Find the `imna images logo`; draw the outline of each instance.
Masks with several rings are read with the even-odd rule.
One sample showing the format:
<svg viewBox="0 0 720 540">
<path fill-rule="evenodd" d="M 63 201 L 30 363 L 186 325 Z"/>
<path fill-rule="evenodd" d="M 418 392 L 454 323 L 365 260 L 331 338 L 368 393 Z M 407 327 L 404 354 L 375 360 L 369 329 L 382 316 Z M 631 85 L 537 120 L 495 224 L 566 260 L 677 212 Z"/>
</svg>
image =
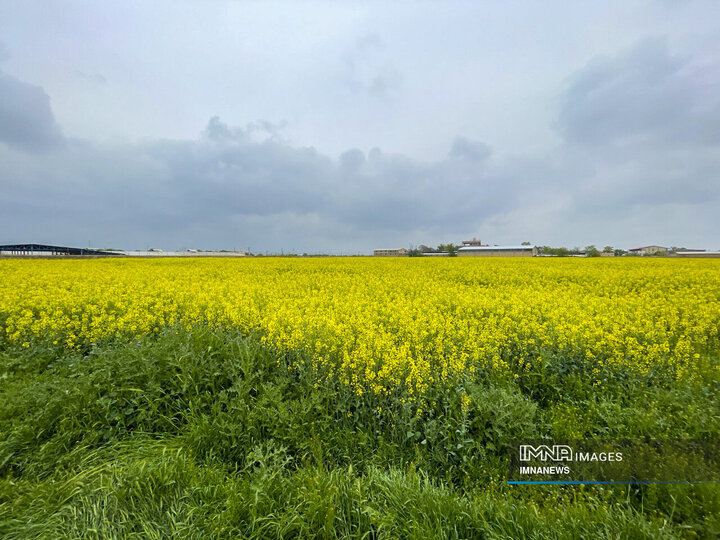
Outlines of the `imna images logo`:
<svg viewBox="0 0 720 540">
<path fill-rule="evenodd" d="M 573 461 L 573 451 L 571 447 L 566 445 L 555 445 L 551 446 L 545 445 L 534 446 L 530 445 L 519 445 L 519 461 L 530 461 L 535 459 L 542 461 Z"/>
<path fill-rule="evenodd" d="M 525 462 L 534 460 L 543 461 L 555 461 L 604 462 L 623 461 L 623 456 L 622 452 L 609 452 L 605 451 L 597 452 L 591 452 L 575 451 L 568 445 L 538 445 L 536 446 L 523 444 L 519 446 L 519 461 Z"/>
</svg>

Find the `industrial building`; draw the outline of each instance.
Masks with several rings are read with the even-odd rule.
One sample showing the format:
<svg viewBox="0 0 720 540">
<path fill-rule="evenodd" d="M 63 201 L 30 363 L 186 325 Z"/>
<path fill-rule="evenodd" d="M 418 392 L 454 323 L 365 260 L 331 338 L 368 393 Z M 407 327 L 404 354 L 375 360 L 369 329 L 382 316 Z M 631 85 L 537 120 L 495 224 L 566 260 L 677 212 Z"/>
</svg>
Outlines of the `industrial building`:
<svg viewBox="0 0 720 540">
<path fill-rule="evenodd" d="M 203 257 L 246 257 L 245 251 L 204 251 L 192 249 L 181 251 L 165 251 L 157 249 L 150 249 L 148 250 L 139 250 L 117 251 L 117 254 L 129 257 L 147 257 L 151 258 L 174 257 L 194 258 Z"/>
<path fill-rule="evenodd" d="M 487 246 L 487 244 L 482 244 L 481 241 L 474 237 L 473 238 L 472 240 L 468 240 L 462 241 L 462 247 L 478 247 Z"/>
<path fill-rule="evenodd" d="M 481 245 L 465 245 L 457 250 L 457 256 L 486 257 L 529 257 L 538 255 L 536 246 L 526 245 L 485 246 Z"/>
<path fill-rule="evenodd" d="M 243 257 L 247 254 L 243 251 L 205 251 L 190 249 L 183 251 L 164 251 L 159 249 L 137 250 L 103 250 L 87 248 L 78 248 L 37 244 L 14 244 L 12 245 L 0 245 L 0 256 L 31 257 L 90 256 L 153 257 Z"/>
<path fill-rule="evenodd" d="M 376 256 L 393 257 L 404 256 L 408 256 L 408 250 L 404 248 L 400 248 L 398 249 L 375 249 L 373 255 Z"/>
<path fill-rule="evenodd" d="M 0 256 L 36 256 L 40 257 L 61 256 L 109 256 L 116 255 L 116 253 L 86 248 L 79 248 L 38 244 L 13 244 L 9 245 L 0 245 Z"/>
<path fill-rule="evenodd" d="M 676 251 L 675 256 L 682 258 L 720 258 L 720 251 L 710 251 L 700 250 L 694 251 L 685 250 L 681 251 Z"/>
<path fill-rule="evenodd" d="M 666 254 L 668 250 L 666 247 L 653 245 L 629 249 L 629 253 L 644 256 L 660 254 Z"/>
</svg>

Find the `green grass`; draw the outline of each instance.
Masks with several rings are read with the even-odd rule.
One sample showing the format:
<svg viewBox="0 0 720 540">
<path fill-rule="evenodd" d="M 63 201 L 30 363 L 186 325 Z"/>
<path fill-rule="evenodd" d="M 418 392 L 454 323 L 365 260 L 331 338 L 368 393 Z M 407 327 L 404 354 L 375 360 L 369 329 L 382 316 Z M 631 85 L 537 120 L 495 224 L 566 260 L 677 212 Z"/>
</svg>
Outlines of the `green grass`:
<svg viewBox="0 0 720 540">
<path fill-rule="evenodd" d="M 516 380 L 485 373 L 463 383 L 462 390 L 471 397 L 468 408 L 461 407 L 460 388 L 433 387 L 419 416 L 416 404 L 401 402 L 401 396 L 357 396 L 329 380 L 318 385 L 311 369 L 287 369 L 302 358 L 278 356 L 252 339 L 225 331 L 197 328 L 189 332 L 168 329 L 155 336 L 131 342 L 109 342 L 83 352 L 71 352 L 38 343 L 28 348 L 0 348 L 0 538 L 162 538 L 171 536 L 197 538 L 631 538 L 716 537 L 720 532 L 720 488 L 715 485 L 681 486 L 506 486 L 508 448 L 514 440 L 548 437 L 665 437 L 717 439 L 720 429 L 717 359 L 707 359 L 696 376 L 681 383 L 659 373 L 641 377 L 615 372 L 604 373 L 598 387 L 584 370 L 549 364 Z"/>
</svg>

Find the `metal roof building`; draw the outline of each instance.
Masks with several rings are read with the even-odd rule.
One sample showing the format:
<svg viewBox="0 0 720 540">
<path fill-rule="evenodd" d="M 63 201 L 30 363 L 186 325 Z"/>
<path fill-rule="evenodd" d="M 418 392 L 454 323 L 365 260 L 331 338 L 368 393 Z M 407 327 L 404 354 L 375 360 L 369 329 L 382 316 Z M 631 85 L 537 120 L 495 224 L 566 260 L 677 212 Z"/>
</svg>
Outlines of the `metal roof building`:
<svg viewBox="0 0 720 540">
<path fill-rule="evenodd" d="M 682 258 L 720 258 L 720 251 L 710 251 L 702 250 L 692 251 L 689 250 L 685 251 L 679 251 L 675 253 L 676 256 Z"/>
<path fill-rule="evenodd" d="M 458 256 L 506 257 L 537 256 L 537 247 L 529 245 L 506 245 L 504 246 L 465 246 L 458 249 L 457 252 Z"/>
<path fill-rule="evenodd" d="M 645 246 L 634 248 L 628 250 L 630 253 L 642 255 L 653 255 L 659 253 L 665 253 L 668 251 L 666 247 L 655 245 L 648 245 L 650 246 Z"/>
<path fill-rule="evenodd" d="M 106 256 L 117 255 L 117 253 L 109 252 L 87 248 L 79 248 L 60 246 L 37 244 L 12 244 L 10 245 L 0 245 L 0 255 L 11 256 L 72 256 Z"/>
</svg>

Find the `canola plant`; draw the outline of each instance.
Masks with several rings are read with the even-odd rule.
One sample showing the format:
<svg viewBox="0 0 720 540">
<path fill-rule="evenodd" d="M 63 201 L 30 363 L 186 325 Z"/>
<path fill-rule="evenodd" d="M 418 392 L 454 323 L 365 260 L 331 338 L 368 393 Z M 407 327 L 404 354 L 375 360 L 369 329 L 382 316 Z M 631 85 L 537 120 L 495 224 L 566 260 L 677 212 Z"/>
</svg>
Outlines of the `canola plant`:
<svg viewBox="0 0 720 540">
<path fill-rule="evenodd" d="M 299 352 L 296 362 L 309 361 L 320 377 L 334 377 L 361 393 L 388 393 L 401 389 L 407 394 L 419 396 L 434 382 L 457 382 L 482 370 L 499 370 L 517 376 L 550 359 L 572 359 L 596 370 L 618 368 L 642 374 L 659 367 L 680 378 L 688 375 L 702 356 L 717 354 L 720 330 L 720 261 L 630 258 L 614 259 L 316 258 L 268 258 L 222 259 L 191 259 L 0 260 L 0 343 L 23 348 L 39 342 L 65 348 L 80 348 L 111 339 L 130 339 L 171 327 L 179 329 L 200 325 L 229 328 L 257 337 L 278 352 Z"/>
</svg>

